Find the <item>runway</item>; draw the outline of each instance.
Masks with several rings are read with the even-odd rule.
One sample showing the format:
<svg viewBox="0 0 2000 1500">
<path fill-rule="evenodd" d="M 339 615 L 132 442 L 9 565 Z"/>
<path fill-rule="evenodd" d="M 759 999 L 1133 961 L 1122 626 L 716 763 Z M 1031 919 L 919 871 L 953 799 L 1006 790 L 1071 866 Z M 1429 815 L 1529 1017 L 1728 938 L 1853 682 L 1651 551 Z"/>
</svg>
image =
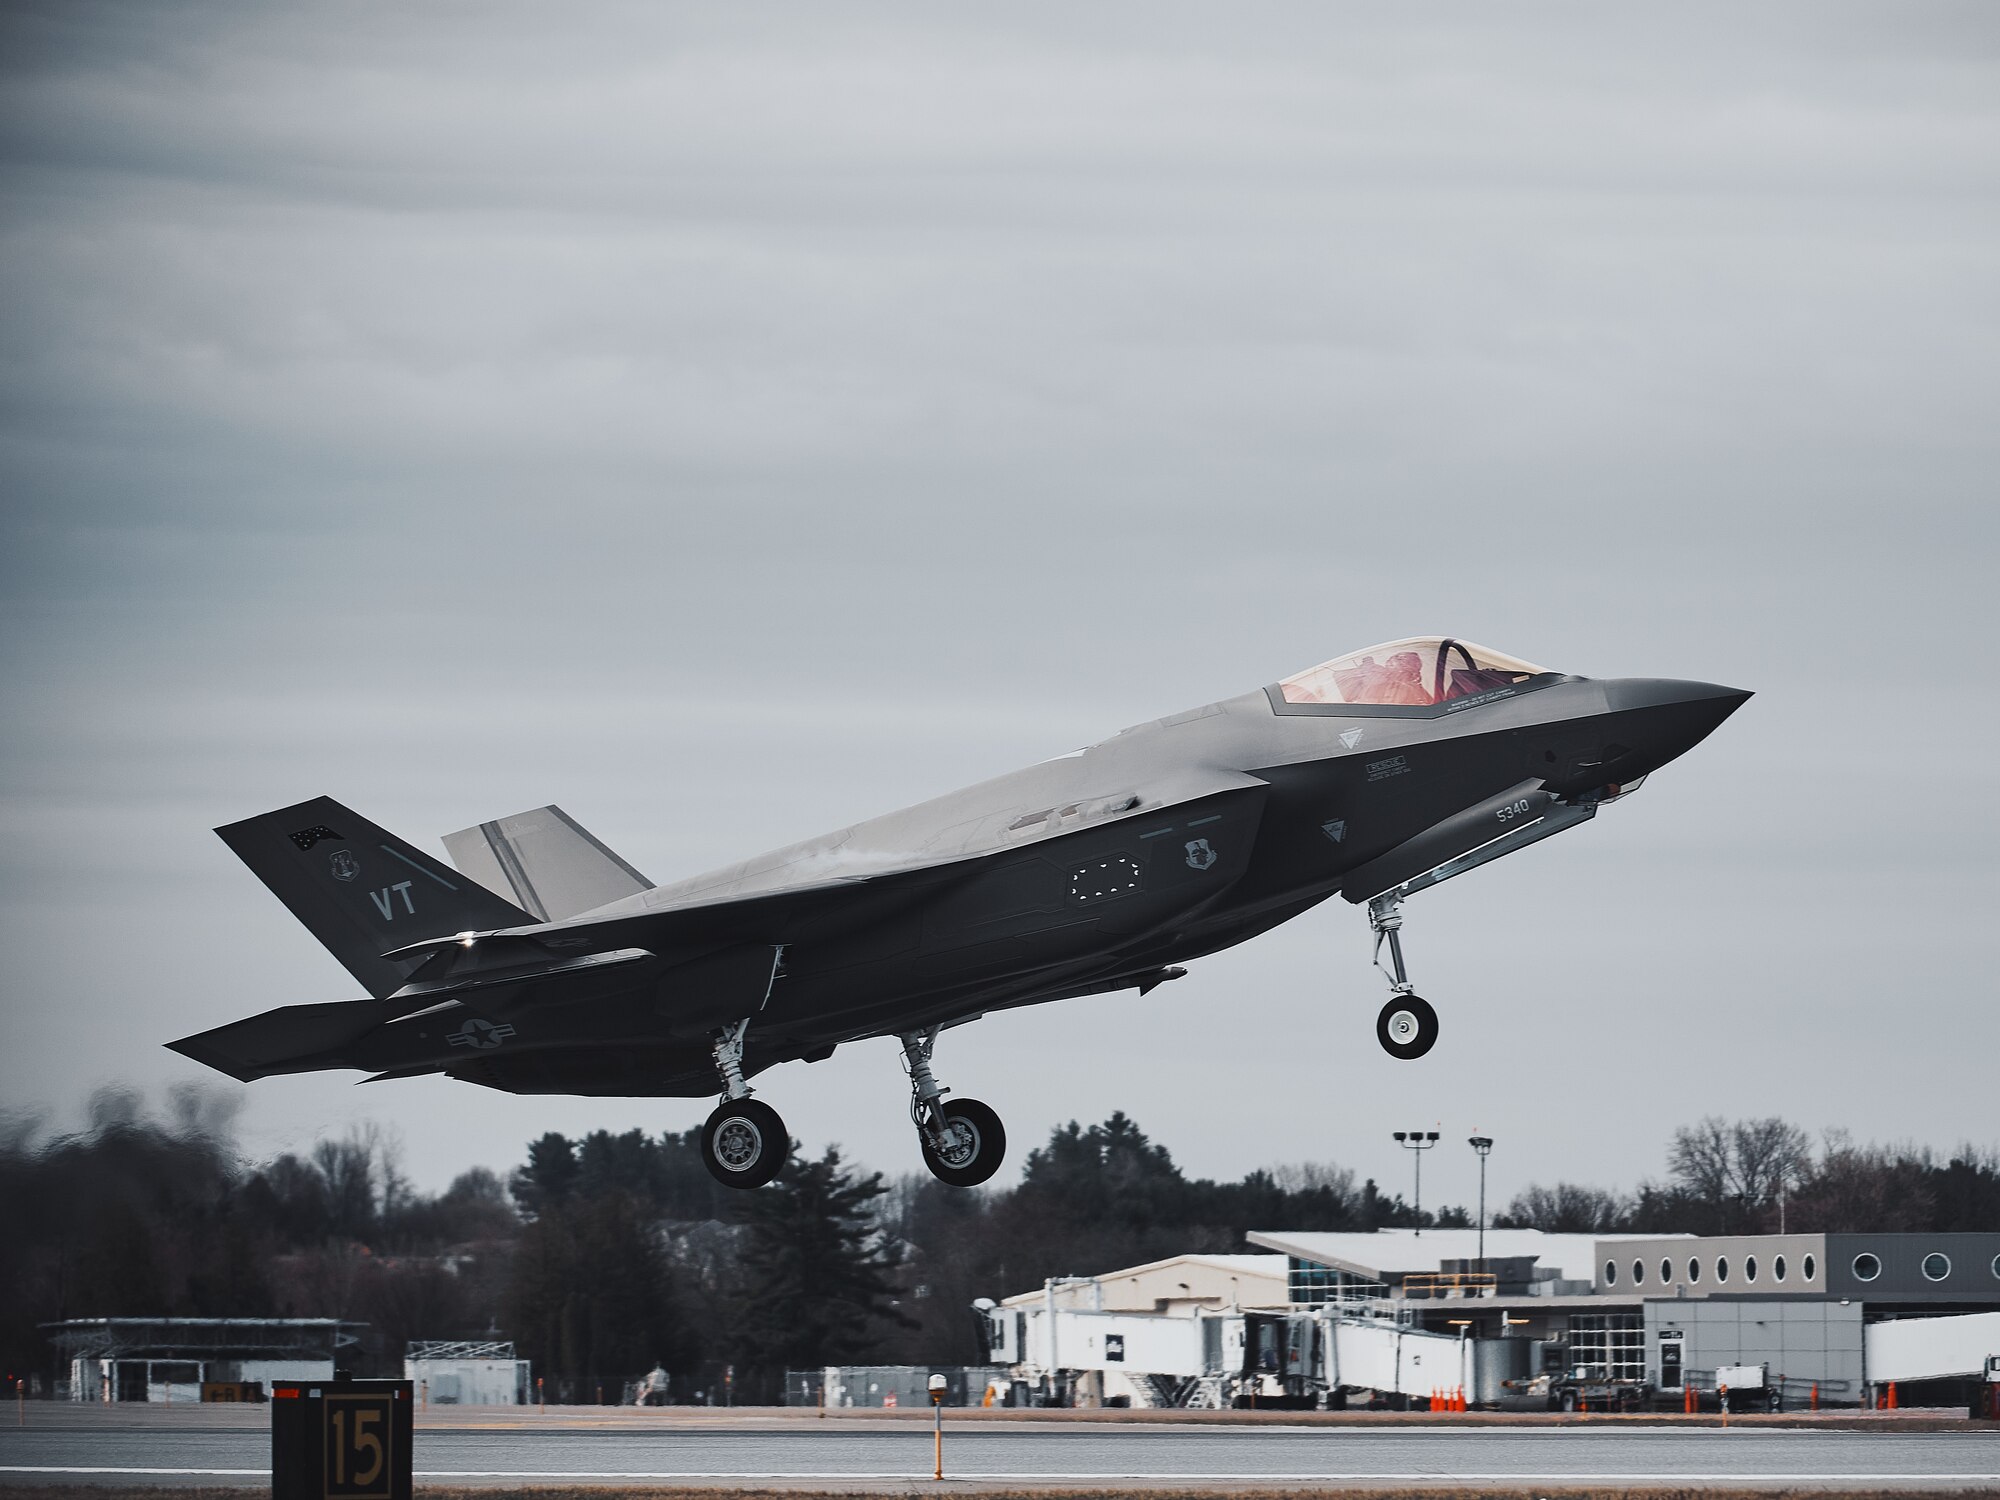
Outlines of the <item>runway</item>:
<svg viewBox="0 0 2000 1500">
<path fill-rule="evenodd" d="M 998 1420 L 947 1421 L 946 1477 L 991 1486 L 1377 1485 L 1569 1485 L 2000 1489 L 2000 1432 L 1929 1423 L 1924 1431 L 1887 1423 L 1834 1426 L 1514 1423 L 1257 1424 Z M 510 1412 L 423 1419 L 414 1436 L 414 1464 L 418 1486 L 635 1485 L 904 1485 L 932 1479 L 932 1441 L 928 1420 L 815 1419 L 782 1412 L 677 1414 L 670 1411 L 589 1419 Z M 43 1411 L 44 1420 L 0 1429 L 0 1482 L 260 1486 L 268 1483 L 268 1417 L 260 1409 L 162 1411 L 85 1408 Z"/>
</svg>

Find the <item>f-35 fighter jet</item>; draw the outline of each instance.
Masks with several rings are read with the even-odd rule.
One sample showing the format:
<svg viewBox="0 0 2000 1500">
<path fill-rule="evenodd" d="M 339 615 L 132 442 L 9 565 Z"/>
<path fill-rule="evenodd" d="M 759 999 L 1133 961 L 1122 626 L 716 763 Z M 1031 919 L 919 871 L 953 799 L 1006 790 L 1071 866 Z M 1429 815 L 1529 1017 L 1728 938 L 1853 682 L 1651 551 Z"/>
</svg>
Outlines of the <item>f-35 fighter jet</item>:
<svg viewBox="0 0 2000 1500">
<path fill-rule="evenodd" d="M 692 879 L 657 887 L 552 806 L 447 836 L 454 869 L 324 797 L 223 827 L 217 832 L 374 998 L 283 1007 L 170 1044 L 181 1053 L 245 1081 L 286 1073 L 353 1067 L 383 1079 L 438 1073 L 514 1093 L 691 1097 L 721 1092 L 701 1137 L 706 1165 L 721 1182 L 748 1189 L 772 1180 L 790 1147 L 785 1125 L 747 1081 L 780 1061 L 825 1059 L 840 1044 L 890 1034 L 902 1042 L 921 1154 L 936 1177 L 955 1186 L 985 1182 L 1004 1157 L 1004 1128 L 985 1103 L 949 1097 L 931 1069 L 939 1034 L 991 1011 L 1178 980 L 1187 962 L 1247 940 L 1336 895 L 1365 907 L 1391 994 L 1377 1018 L 1377 1040 L 1393 1057 L 1419 1059 L 1435 1045 L 1439 1021 L 1409 980 L 1400 938 L 1407 897 L 1584 821 L 1705 737 L 1751 695 L 1699 681 L 1576 678 L 1450 637 L 1404 639 L 1327 662 L 1262 689 L 1142 724 L 1068 755 Z"/>
</svg>

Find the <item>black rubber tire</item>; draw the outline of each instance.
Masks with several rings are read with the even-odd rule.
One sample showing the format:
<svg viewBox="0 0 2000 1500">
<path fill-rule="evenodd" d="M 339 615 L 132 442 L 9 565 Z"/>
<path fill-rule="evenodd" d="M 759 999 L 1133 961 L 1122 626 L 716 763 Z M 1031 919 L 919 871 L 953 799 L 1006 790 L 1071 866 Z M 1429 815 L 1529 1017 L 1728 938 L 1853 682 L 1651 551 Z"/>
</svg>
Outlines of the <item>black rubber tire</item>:
<svg viewBox="0 0 2000 1500">
<path fill-rule="evenodd" d="M 970 1098 L 947 1101 L 942 1107 L 949 1129 L 955 1128 L 960 1137 L 970 1132 L 970 1141 L 962 1141 L 963 1158 L 958 1150 L 952 1151 L 950 1161 L 934 1150 L 928 1140 L 920 1137 L 920 1144 L 926 1165 L 940 1181 L 955 1187 L 971 1187 L 987 1182 L 997 1171 L 1005 1157 L 1006 1141 L 1004 1127 L 997 1113 L 982 1102 Z"/>
<path fill-rule="evenodd" d="M 1427 1054 L 1436 1043 L 1439 1032 L 1438 1018 L 1429 1003 L 1414 994 L 1392 996 L 1378 1015 L 1377 1028 L 1378 1042 L 1390 1056 L 1403 1060 L 1413 1060 Z"/>
<path fill-rule="evenodd" d="M 700 1142 L 702 1160 L 712 1176 L 727 1187 L 751 1190 L 768 1184 L 779 1174 L 789 1154 L 790 1140 L 784 1123 L 773 1107 L 748 1097 L 718 1105 L 703 1126 Z"/>
</svg>

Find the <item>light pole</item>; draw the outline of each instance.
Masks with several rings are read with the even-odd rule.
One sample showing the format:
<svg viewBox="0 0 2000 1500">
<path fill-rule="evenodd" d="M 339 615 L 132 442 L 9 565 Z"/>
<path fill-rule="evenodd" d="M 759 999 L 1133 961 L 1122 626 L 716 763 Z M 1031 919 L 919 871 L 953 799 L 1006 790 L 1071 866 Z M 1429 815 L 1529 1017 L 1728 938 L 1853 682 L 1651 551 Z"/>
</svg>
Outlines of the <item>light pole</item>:
<svg viewBox="0 0 2000 1500">
<path fill-rule="evenodd" d="M 1492 1138 L 1481 1136 L 1469 1137 L 1469 1143 L 1479 1157 L 1480 1173 L 1478 1239 L 1479 1271 L 1483 1274 L 1486 1270 L 1484 1251 L 1486 1162 L 1493 1145 Z"/>
<path fill-rule="evenodd" d="M 1416 1154 L 1414 1158 L 1415 1165 L 1414 1212 L 1417 1235 L 1421 1234 L 1421 1152 L 1434 1148 L 1439 1138 L 1439 1132 L 1434 1130 L 1429 1132 L 1415 1131 L 1408 1132 L 1400 1131 L 1393 1132 L 1393 1139 Z"/>
</svg>

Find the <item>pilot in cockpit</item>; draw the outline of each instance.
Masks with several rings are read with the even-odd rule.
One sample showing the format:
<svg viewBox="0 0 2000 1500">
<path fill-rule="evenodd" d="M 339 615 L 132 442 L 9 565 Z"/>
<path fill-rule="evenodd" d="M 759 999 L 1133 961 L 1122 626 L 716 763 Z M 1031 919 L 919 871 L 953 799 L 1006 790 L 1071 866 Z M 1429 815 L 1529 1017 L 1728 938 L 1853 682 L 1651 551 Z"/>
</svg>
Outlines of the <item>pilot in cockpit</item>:
<svg viewBox="0 0 2000 1500">
<path fill-rule="evenodd" d="M 1365 662 L 1362 695 L 1355 696 L 1349 701 L 1385 705 L 1431 706 L 1433 699 L 1422 683 L 1423 662 L 1417 652 L 1403 651 L 1392 654 L 1379 666 Z"/>
</svg>

